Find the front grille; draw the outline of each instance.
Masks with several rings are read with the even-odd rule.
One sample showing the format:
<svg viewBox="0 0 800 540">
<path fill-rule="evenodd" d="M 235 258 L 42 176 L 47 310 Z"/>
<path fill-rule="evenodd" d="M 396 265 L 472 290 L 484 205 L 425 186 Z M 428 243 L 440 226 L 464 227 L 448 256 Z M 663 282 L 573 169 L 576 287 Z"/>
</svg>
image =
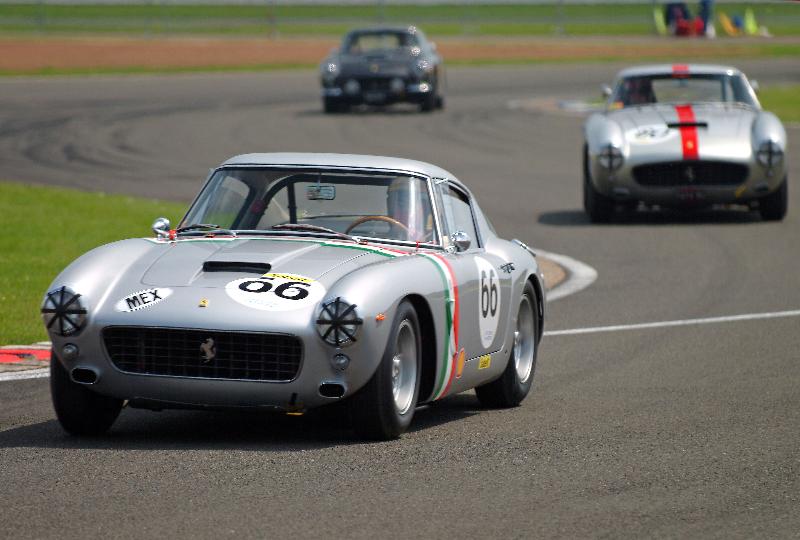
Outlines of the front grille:
<svg viewBox="0 0 800 540">
<path fill-rule="evenodd" d="M 369 78 L 364 78 L 360 80 L 361 86 L 363 92 L 388 92 L 390 89 L 390 84 L 391 78 L 381 77 L 373 77 Z"/>
<path fill-rule="evenodd" d="M 632 171 L 634 179 L 639 185 L 661 187 L 695 185 L 737 185 L 743 183 L 747 178 L 750 169 L 745 165 L 725 162 L 707 161 L 677 161 L 635 166 Z"/>
<path fill-rule="evenodd" d="M 279 334 L 140 327 L 108 327 L 103 330 L 103 339 L 110 358 L 114 365 L 123 372 L 139 374 L 198 378 L 248 380 L 261 381 L 289 381 L 295 378 L 300 368 L 302 356 L 302 343 L 297 337 Z"/>
</svg>

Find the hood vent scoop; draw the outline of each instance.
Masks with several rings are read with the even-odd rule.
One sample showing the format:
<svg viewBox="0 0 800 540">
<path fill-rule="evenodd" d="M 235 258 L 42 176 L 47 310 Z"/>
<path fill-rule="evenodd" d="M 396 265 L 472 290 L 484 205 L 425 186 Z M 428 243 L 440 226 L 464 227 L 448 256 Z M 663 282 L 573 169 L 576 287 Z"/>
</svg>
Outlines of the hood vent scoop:
<svg viewBox="0 0 800 540">
<path fill-rule="evenodd" d="M 271 265 L 267 263 L 251 262 L 223 261 L 205 261 L 203 264 L 203 272 L 227 272 L 248 273 L 265 274 L 271 269 Z"/>
<path fill-rule="evenodd" d="M 673 123 L 667 123 L 667 128 L 682 128 L 691 127 L 708 128 L 708 122 L 675 122 Z"/>
</svg>

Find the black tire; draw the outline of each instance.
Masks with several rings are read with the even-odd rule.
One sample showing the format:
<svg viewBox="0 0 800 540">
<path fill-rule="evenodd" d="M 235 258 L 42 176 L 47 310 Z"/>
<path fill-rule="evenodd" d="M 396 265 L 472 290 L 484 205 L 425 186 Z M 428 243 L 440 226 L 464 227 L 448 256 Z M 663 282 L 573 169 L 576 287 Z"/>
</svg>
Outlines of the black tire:
<svg viewBox="0 0 800 540">
<path fill-rule="evenodd" d="M 588 148 L 585 144 L 583 159 L 583 203 L 585 211 L 593 223 L 605 223 L 611 221 L 614 211 L 614 205 L 613 200 L 597 192 L 591 180 L 589 165 Z"/>
<path fill-rule="evenodd" d="M 417 315 L 412 305 L 405 300 L 399 306 L 394 319 L 389 341 L 381 361 L 375 373 L 366 385 L 355 394 L 351 400 L 351 412 L 354 430 L 359 437 L 372 440 L 387 440 L 399 437 L 409 426 L 413 417 L 419 393 L 421 366 L 421 341 Z M 414 344 L 415 358 L 410 362 L 414 365 L 413 388 L 410 392 L 410 401 L 406 401 L 402 411 L 398 408 L 393 390 L 393 364 L 398 351 L 401 347 L 400 343 L 401 339 Z M 407 336 L 409 331 L 413 333 L 412 337 Z"/>
<path fill-rule="evenodd" d="M 787 212 L 788 206 L 788 178 L 785 177 L 779 188 L 771 194 L 764 197 L 759 200 L 759 212 L 763 220 L 768 221 L 779 221 L 783 220 Z"/>
<path fill-rule="evenodd" d="M 347 111 L 347 106 L 339 100 L 332 98 L 323 98 L 323 111 L 327 114 L 341 113 Z"/>
<path fill-rule="evenodd" d="M 440 110 L 444 110 L 445 103 L 444 96 L 438 95 L 437 95 L 436 102 L 436 108 Z"/>
<path fill-rule="evenodd" d="M 52 354 L 50 364 L 50 381 L 52 402 L 59 422 L 68 433 L 80 436 L 100 435 L 108 430 L 117 418 L 122 408 L 123 401 L 98 394 L 83 386 L 73 382 L 59 360 Z"/>
<path fill-rule="evenodd" d="M 438 89 L 435 87 L 429 94 L 425 96 L 420 104 L 419 108 L 421 112 L 429 113 L 434 111 L 437 107 L 439 103 Z"/>
<path fill-rule="evenodd" d="M 523 320 L 522 313 L 524 309 L 530 309 L 529 316 L 525 318 L 524 323 L 529 331 L 532 342 L 521 341 L 513 345 L 505 370 L 499 378 L 475 389 L 478 399 L 484 407 L 497 408 L 517 407 L 524 399 L 530 391 L 534 377 L 540 337 L 539 332 L 539 314 L 535 291 L 528 281 L 524 289 L 517 316 L 518 322 Z M 518 346 L 520 350 L 530 348 L 532 355 L 532 362 L 525 378 L 520 377 L 515 359 Z M 526 301 L 528 307 L 524 307 Z"/>
</svg>

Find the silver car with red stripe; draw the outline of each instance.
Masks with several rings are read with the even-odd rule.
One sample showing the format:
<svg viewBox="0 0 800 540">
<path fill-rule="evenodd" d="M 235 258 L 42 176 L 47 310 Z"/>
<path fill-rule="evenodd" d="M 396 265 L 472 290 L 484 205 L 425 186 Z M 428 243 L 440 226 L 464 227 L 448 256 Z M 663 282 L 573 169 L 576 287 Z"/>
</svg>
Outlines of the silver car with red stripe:
<svg viewBox="0 0 800 540">
<path fill-rule="evenodd" d="M 732 67 L 701 65 L 654 65 L 627 69 L 619 73 L 613 88 L 603 89 L 608 98 L 604 111 L 591 115 L 584 126 L 583 169 L 584 208 L 593 222 L 609 221 L 618 208 L 636 209 L 642 202 L 647 206 L 696 208 L 719 204 L 742 205 L 758 210 L 764 220 L 781 220 L 787 212 L 786 132 L 779 119 L 772 113 L 762 110 L 754 89 L 743 73 Z"/>
<path fill-rule="evenodd" d="M 52 341 L 51 384 L 56 414 L 67 432 L 94 435 L 109 429 L 124 405 L 146 409 L 185 408 L 209 409 L 254 408 L 301 414 L 310 409 L 343 401 L 350 403 L 356 431 L 367 438 L 395 438 L 408 427 L 417 406 L 474 388 L 483 405 L 506 407 L 518 405 L 531 389 L 545 310 L 543 278 L 533 252 L 522 242 L 499 239 L 467 187 L 449 172 L 427 163 L 388 157 L 327 154 L 252 154 L 233 157 L 214 171 L 179 226 L 174 229 L 161 217 L 153 226 L 156 237 L 125 240 L 96 248 L 69 265 L 53 282 L 42 304 L 42 315 Z"/>
</svg>

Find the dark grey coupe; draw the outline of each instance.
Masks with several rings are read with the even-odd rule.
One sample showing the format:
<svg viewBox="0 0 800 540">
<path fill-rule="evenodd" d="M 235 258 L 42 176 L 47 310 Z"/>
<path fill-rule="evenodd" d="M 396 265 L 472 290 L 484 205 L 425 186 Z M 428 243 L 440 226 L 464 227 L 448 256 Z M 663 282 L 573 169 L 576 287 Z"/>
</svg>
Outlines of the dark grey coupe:
<svg viewBox="0 0 800 540">
<path fill-rule="evenodd" d="M 341 48 L 333 51 L 320 65 L 323 108 L 326 113 L 347 111 L 351 106 L 364 104 L 382 106 L 403 102 L 418 104 L 421 111 L 426 112 L 443 107 L 443 64 L 434 43 L 430 42 L 420 30 L 412 26 L 405 28 L 388 27 L 354 30 L 345 35 Z"/>
</svg>

